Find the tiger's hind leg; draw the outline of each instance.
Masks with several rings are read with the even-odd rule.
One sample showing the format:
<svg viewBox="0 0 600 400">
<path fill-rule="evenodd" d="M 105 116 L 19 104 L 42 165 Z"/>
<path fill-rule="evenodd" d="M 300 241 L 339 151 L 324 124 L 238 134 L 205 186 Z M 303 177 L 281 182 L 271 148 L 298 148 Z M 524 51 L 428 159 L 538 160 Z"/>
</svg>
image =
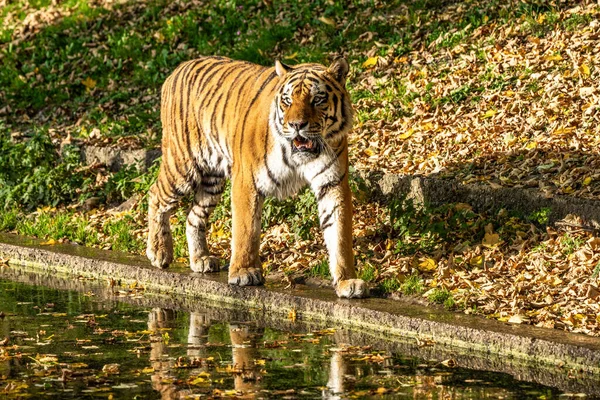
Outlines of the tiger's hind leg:
<svg viewBox="0 0 600 400">
<path fill-rule="evenodd" d="M 219 259 L 210 255 L 206 239 L 206 233 L 210 214 L 219 202 L 224 186 L 224 178 L 220 175 L 203 174 L 194 197 L 193 204 L 188 215 L 186 225 L 186 233 L 190 257 L 190 266 L 193 271 L 202 273 L 219 271 Z"/>
<path fill-rule="evenodd" d="M 178 205 L 180 199 L 190 191 L 190 184 L 186 182 L 178 183 L 180 184 L 172 183 L 169 177 L 173 175 L 167 171 L 167 163 L 163 160 L 157 181 L 149 190 L 148 219 L 148 225 L 149 229 L 146 254 L 153 266 L 165 269 L 173 262 L 173 240 L 169 220 L 172 213 Z"/>
</svg>

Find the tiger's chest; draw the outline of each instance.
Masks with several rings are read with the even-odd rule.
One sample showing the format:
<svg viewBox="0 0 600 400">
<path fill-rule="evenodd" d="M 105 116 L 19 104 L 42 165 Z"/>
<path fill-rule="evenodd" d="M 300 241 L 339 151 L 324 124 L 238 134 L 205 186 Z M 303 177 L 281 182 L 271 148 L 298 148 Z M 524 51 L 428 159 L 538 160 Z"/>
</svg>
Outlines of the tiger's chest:
<svg viewBox="0 0 600 400">
<path fill-rule="evenodd" d="M 255 174 L 255 181 L 258 188 L 263 195 L 275 197 L 279 199 L 283 199 L 294 195 L 302 188 L 308 184 L 301 170 L 290 162 L 290 155 L 283 146 L 276 145 L 270 153 L 265 154 L 260 165 Z"/>
</svg>

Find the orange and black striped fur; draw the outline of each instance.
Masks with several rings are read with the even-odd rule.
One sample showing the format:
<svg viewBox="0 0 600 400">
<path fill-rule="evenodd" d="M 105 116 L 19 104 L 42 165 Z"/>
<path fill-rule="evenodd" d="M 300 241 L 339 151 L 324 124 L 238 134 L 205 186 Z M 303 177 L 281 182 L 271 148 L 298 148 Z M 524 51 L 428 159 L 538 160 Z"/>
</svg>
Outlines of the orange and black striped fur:
<svg viewBox="0 0 600 400">
<path fill-rule="evenodd" d="M 209 216 L 220 198 L 226 178 L 231 178 L 232 220 L 232 253 L 229 270 L 229 283 L 239 285 L 258 285 L 264 283 L 259 256 L 262 205 L 265 196 L 289 197 L 308 184 L 317 197 L 320 221 L 329 255 L 329 263 L 334 286 L 339 297 L 364 297 L 369 290 L 363 281 L 356 278 L 352 246 L 352 207 L 348 179 L 348 156 L 347 135 L 352 125 L 352 107 L 345 86 L 348 64 L 341 58 L 327 67 L 317 64 L 303 64 L 291 67 L 278 62 L 271 68 L 220 57 L 205 57 L 183 63 L 167 79 L 162 88 L 161 118 L 163 127 L 163 158 L 157 182 L 151 187 L 149 195 L 149 232 L 147 254 L 154 266 L 165 268 L 172 262 L 173 254 L 169 217 L 183 195 L 193 192 L 195 198 L 187 219 L 186 231 L 192 270 L 198 272 L 218 271 L 220 262 L 208 253 L 206 230 Z"/>
</svg>

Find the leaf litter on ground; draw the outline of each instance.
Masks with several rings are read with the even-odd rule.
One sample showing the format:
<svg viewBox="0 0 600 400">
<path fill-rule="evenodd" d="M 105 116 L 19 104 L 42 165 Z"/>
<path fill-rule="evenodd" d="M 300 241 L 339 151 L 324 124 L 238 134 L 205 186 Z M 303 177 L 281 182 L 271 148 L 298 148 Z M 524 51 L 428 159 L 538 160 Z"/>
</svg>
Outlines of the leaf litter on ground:
<svg viewBox="0 0 600 400">
<path fill-rule="evenodd" d="M 7 106 L 0 108 L 2 130 L 21 141 L 38 126 L 45 126 L 56 144 L 114 144 L 130 148 L 157 144 L 160 137 L 158 110 L 160 84 L 178 62 L 206 53 L 231 55 L 270 65 L 275 58 L 323 62 L 341 47 L 351 66 L 348 86 L 356 109 L 355 127 L 350 142 L 351 163 L 356 170 L 432 176 L 495 187 L 507 186 L 537 189 L 547 196 L 562 195 L 595 200 L 600 199 L 598 96 L 600 9 L 594 2 L 557 2 L 545 6 L 514 1 L 499 3 L 472 1 L 420 8 L 401 2 L 381 2 L 338 9 L 328 3 L 316 4 L 308 15 L 316 15 L 316 23 L 288 5 L 258 5 L 235 11 L 290 30 L 274 46 L 259 48 L 253 57 L 242 51 L 243 46 L 258 46 L 252 35 L 253 22 L 226 46 L 185 32 L 186 20 L 208 12 L 211 18 L 222 18 L 230 9 L 207 11 L 201 2 L 174 2 L 158 11 L 123 2 L 97 1 L 88 8 L 77 5 L 24 6 L 20 13 L 8 8 L 3 17 L 2 58 L 11 62 L 25 60 L 21 68 L 11 63 L 6 88 L 0 95 Z M 450 308 L 505 321 L 600 335 L 598 296 L 600 263 L 598 231 L 582 229 L 587 221 L 567 220 L 566 224 L 544 227 L 532 216 L 512 216 L 505 209 L 494 215 L 473 212 L 468 204 L 450 205 L 398 221 L 390 217 L 390 206 L 356 200 L 354 233 L 359 275 L 388 292 L 428 300 L 435 291 L 448 291 L 454 301 Z M 68 241 L 91 246 L 144 254 L 145 209 L 141 200 L 127 212 L 109 212 L 100 200 L 86 209 L 79 206 L 40 209 L 32 215 L 21 214 L 6 230 L 42 237 L 47 245 Z M 284 270 L 285 276 L 309 274 L 326 277 L 321 261 L 327 256 L 316 225 L 293 220 L 290 203 L 274 204 L 278 219 L 265 224 L 261 250 L 266 271 Z M 210 246 L 224 261 L 229 258 L 230 214 L 225 210 L 212 222 Z M 53 47 L 52 26 L 62 24 L 73 43 L 73 54 L 46 52 Z M 64 231 L 40 228 L 44 214 L 67 215 Z M 104 166 L 86 170 L 98 190 L 106 186 L 110 173 Z M 181 228 L 175 229 L 177 259 L 186 263 L 187 253 Z M 103 23 L 101 33 L 75 28 L 80 21 L 114 21 L 118 24 Z M 160 64 L 132 51 L 140 45 Z M 180 228 L 186 216 L 179 211 L 173 220 Z M 343 31 L 344 39 L 331 34 L 334 27 Z M 60 97 L 66 90 L 77 94 L 70 98 Z M 54 55 L 45 65 L 37 61 Z M 37 43 L 40 53 L 26 43 Z M 32 89 L 25 93 L 21 81 Z M 85 224 L 85 235 L 76 227 Z M 355 198 L 364 194 L 357 188 Z"/>
</svg>

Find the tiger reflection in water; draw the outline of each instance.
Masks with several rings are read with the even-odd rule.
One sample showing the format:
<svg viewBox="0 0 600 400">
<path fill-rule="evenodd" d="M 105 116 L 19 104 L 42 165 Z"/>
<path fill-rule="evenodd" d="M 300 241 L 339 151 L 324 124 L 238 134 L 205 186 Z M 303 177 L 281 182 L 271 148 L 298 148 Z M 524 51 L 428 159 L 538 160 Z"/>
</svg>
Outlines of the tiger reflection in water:
<svg viewBox="0 0 600 400">
<path fill-rule="evenodd" d="M 152 388 L 160 393 L 163 400 L 185 399 L 193 395 L 193 391 L 175 383 L 174 371 L 177 365 L 177 360 L 169 356 L 167 343 L 161 338 L 163 334 L 178 326 L 175 311 L 169 309 L 155 308 L 149 313 L 148 330 L 152 332 L 151 339 L 150 363 L 155 372 L 151 375 Z M 229 324 L 229 332 L 232 349 L 232 369 L 234 373 L 234 385 L 233 389 L 242 394 L 251 396 L 260 392 L 262 377 L 261 367 L 255 361 L 259 357 L 257 346 L 263 335 L 263 329 L 245 324 Z M 188 346 L 187 355 L 189 359 L 205 359 L 209 356 L 205 348 L 208 341 L 208 333 L 212 322 L 205 313 L 191 311 L 188 338 Z M 322 399 L 340 399 L 339 394 L 345 391 L 344 379 L 347 369 L 346 361 L 341 353 L 333 352 L 330 361 L 330 371 L 326 389 L 322 390 Z M 201 365 L 190 371 L 188 376 L 197 376 L 203 372 L 209 372 L 206 365 Z M 343 338 L 337 332 L 334 338 L 337 342 L 342 342 Z"/>
</svg>

